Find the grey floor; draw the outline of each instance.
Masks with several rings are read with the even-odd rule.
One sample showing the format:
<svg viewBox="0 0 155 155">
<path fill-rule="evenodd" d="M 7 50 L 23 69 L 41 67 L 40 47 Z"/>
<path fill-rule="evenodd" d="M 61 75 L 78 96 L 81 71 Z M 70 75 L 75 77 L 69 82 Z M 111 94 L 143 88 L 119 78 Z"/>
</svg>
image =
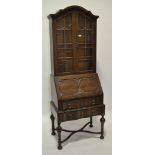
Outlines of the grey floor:
<svg viewBox="0 0 155 155">
<path fill-rule="evenodd" d="M 97 135 L 86 133 L 77 133 L 73 135 L 70 139 L 63 144 L 63 149 L 61 150 L 57 150 L 57 135 L 55 136 L 51 136 L 50 131 L 51 133 L 51 123 L 49 117 L 45 116 L 43 116 L 43 143 L 42 141 L 43 149 L 42 147 L 43 152 L 42 155 L 79 155 L 79 154 L 83 155 L 87 153 L 90 155 L 99 155 L 103 154 L 108 155 L 112 155 L 112 116 L 111 111 L 106 111 L 105 120 L 106 118 L 105 127 L 105 136 L 104 140 L 100 140 L 99 135 Z M 79 120 L 62 123 L 62 127 L 66 129 L 74 129 L 76 130 L 82 127 L 89 119 L 85 118 L 87 119 L 81 119 Z M 94 127 L 90 128 L 89 126 L 84 129 L 87 129 L 93 131 L 100 131 L 100 118 L 98 115 L 97 117 L 93 117 L 93 123 Z M 65 138 L 68 134 L 69 133 L 62 132 L 62 138 Z"/>
</svg>

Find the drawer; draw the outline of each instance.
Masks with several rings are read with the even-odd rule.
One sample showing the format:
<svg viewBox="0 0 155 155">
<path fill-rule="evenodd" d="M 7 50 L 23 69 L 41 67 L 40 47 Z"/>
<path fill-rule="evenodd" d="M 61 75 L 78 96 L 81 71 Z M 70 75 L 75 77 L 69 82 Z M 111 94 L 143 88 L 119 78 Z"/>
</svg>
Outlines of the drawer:
<svg viewBox="0 0 155 155">
<path fill-rule="evenodd" d="M 81 108 L 88 107 L 96 105 L 103 104 L 103 97 L 101 96 L 97 97 L 88 98 L 73 100 L 69 101 L 65 101 L 61 102 L 61 110 L 68 110 L 77 109 Z"/>
<path fill-rule="evenodd" d="M 102 105 L 98 105 L 93 107 L 84 108 L 77 110 L 73 110 L 65 112 L 59 113 L 59 117 L 61 121 L 62 122 L 72 120 L 76 120 L 82 118 L 84 118 L 92 116 L 100 115 L 105 113 L 105 107 L 103 103 Z"/>
</svg>

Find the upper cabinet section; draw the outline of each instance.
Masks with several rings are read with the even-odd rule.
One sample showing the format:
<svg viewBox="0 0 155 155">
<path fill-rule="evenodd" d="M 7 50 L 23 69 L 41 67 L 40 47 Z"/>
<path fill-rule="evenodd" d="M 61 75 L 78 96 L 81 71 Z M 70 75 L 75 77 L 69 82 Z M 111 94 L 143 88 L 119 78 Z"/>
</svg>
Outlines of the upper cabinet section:
<svg viewBox="0 0 155 155">
<path fill-rule="evenodd" d="M 96 19 L 99 17 L 94 15 L 89 11 L 81 7 L 77 6 L 72 6 L 59 11 L 55 14 L 50 14 L 48 17 L 50 21 L 50 34 L 53 46 L 52 45 L 50 46 L 54 48 L 52 49 L 51 50 L 51 54 L 54 56 L 52 61 L 54 61 L 54 74 L 57 75 L 66 75 L 83 73 L 96 72 Z"/>
</svg>

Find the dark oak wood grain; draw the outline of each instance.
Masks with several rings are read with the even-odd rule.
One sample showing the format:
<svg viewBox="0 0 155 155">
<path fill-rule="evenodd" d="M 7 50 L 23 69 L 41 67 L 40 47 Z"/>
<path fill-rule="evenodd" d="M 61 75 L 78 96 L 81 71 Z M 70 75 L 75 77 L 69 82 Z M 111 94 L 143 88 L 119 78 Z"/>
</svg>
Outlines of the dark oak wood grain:
<svg viewBox="0 0 155 155">
<path fill-rule="evenodd" d="M 89 97 L 103 95 L 103 93 L 99 79 L 97 74 L 95 73 L 88 73 L 86 74 L 78 74 L 72 75 L 60 76 L 56 76 L 55 79 L 56 91 L 57 89 L 58 100 L 76 99 L 84 97 Z"/>
</svg>

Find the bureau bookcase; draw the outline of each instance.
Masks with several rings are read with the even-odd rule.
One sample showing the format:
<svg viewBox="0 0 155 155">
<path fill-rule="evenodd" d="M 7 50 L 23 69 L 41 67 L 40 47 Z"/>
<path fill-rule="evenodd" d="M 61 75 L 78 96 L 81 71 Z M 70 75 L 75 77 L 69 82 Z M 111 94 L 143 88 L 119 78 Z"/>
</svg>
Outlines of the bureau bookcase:
<svg viewBox="0 0 155 155">
<path fill-rule="evenodd" d="M 74 133 L 79 132 L 86 132 L 96 134 L 101 134 L 100 138 L 103 139 L 104 130 L 103 126 L 105 121 L 104 117 L 105 111 L 105 106 L 103 102 L 103 97 L 104 97 L 102 89 L 98 75 L 96 72 L 96 38 L 97 20 L 98 16 L 93 15 L 91 12 L 79 6 L 71 6 L 66 8 L 48 16 L 49 22 L 50 35 L 51 61 L 51 86 L 52 98 L 51 105 L 52 135 L 56 135 L 55 131 L 57 131 L 58 137 L 58 149 L 62 149 L 62 143 L 69 139 Z M 88 116 L 91 120 L 80 129 L 76 131 L 66 130 L 61 128 L 61 123 L 67 121 L 76 120 L 82 118 L 87 118 Z M 94 132 L 83 129 L 88 125 L 93 128 L 92 117 L 97 115 L 101 115 L 101 130 L 98 132 Z M 62 140 L 61 137 L 62 131 L 71 132 L 71 133 L 66 139 Z M 57 121 L 57 127 L 55 127 L 55 118 Z"/>
</svg>

